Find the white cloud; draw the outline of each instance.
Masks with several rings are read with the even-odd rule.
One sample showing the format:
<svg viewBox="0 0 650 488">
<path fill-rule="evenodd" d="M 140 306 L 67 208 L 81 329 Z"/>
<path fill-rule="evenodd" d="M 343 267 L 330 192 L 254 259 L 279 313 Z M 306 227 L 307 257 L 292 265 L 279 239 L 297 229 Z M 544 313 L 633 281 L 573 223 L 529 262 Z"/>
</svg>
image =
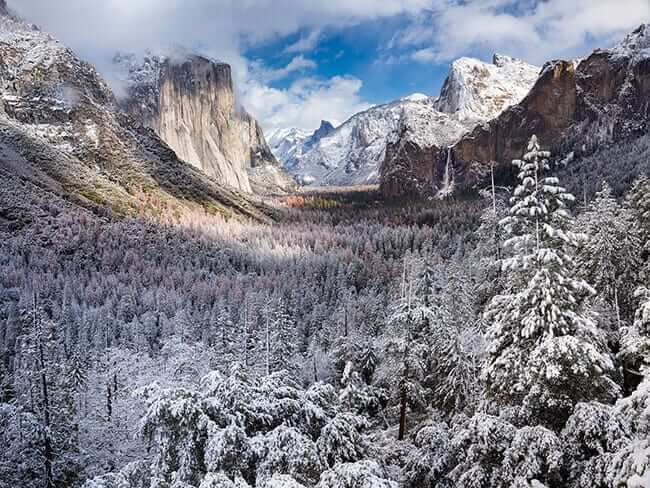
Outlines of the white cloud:
<svg viewBox="0 0 650 488">
<path fill-rule="evenodd" d="M 433 62 L 437 59 L 437 55 L 436 51 L 432 48 L 424 48 L 415 51 L 411 53 L 410 58 L 416 61 L 425 63 L 429 63 Z"/>
<path fill-rule="evenodd" d="M 269 82 L 285 78 L 293 73 L 316 69 L 317 65 L 314 61 L 306 58 L 302 55 L 294 57 L 285 67 L 274 69 L 270 69 L 264 65 L 263 61 L 258 61 L 251 63 L 251 76 L 258 81 Z"/>
<path fill-rule="evenodd" d="M 321 29 L 313 29 L 307 36 L 303 37 L 302 36 L 294 43 L 288 46 L 284 50 L 284 52 L 289 53 L 297 53 L 309 51 L 315 48 L 319 41 L 321 36 Z"/>
<path fill-rule="evenodd" d="M 264 85 L 289 74 L 315 68 L 315 62 L 299 55 L 281 70 L 270 70 L 244 57 L 245 48 L 300 32 L 310 33 L 288 48 L 288 52 L 304 52 L 314 48 L 323 29 L 337 28 L 401 14 L 414 14 L 427 7 L 429 0 L 168 0 L 7 0 L 9 7 L 28 20 L 40 25 L 92 62 L 111 79 L 111 60 L 116 50 L 139 53 L 147 49 L 165 50 L 171 45 L 180 45 L 231 64 L 238 92 L 244 97 L 243 105 L 259 118 L 265 127 L 277 127 L 284 123 L 310 128 L 316 119 L 327 118 L 340 121 L 358 109 L 367 107 L 358 94 L 360 82 L 344 76 L 321 82 L 311 82 L 291 90 L 278 90 Z"/>
<path fill-rule="evenodd" d="M 605 47 L 623 36 L 644 21 L 650 20 L 650 2 L 646 0 L 556 0 L 534 1 L 510 0 L 478 0 L 463 2 L 452 0 L 434 0 L 431 14 L 417 16 L 412 24 L 395 36 L 389 47 L 412 49 L 410 59 L 431 63 L 439 63 L 470 54 L 486 56 L 494 52 L 504 52 L 537 63 L 560 57 L 573 57 L 586 54 L 596 46 Z"/>
<path fill-rule="evenodd" d="M 181 45 L 232 64 L 238 93 L 243 97 L 243 105 L 259 118 L 266 129 L 294 125 L 307 129 L 315 128 L 322 117 L 340 122 L 354 112 L 367 106 L 359 94 L 361 81 L 345 75 L 322 81 L 304 77 L 289 89 L 281 90 L 267 85 L 275 80 L 317 68 L 308 53 L 317 46 L 322 33 L 364 22 L 403 15 L 410 24 L 394 36 L 380 60 L 396 64 L 413 60 L 424 63 L 443 63 L 465 54 L 487 58 L 494 52 L 504 52 L 539 64 L 551 58 L 584 55 L 594 47 L 610 44 L 645 20 L 650 20 L 650 4 L 645 0 L 265 0 L 7 0 L 10 7 L 30 21 L 41 25 L 107 73 L 110 69 L 110 59 L 117 50 L 140 52 L 146 49 L 166 49 L 170 44 Z M 298 54 L 285 67 L 271 70 L 261 62 L 248 60 L 243 54 L 248 48 L 297 33 L 306 33 L 293 44 L 281 50 L 280 54 Z"/>
<path fill-rule="evenodd" d="M 428 5 L 429 0 L 329 0 L 325 1 L 303 0 L 37 0 L 8 0 L 9 6 L 31 21 L 41 25 L 74 47 L 93 52 L 117 48 L 128 49 L 165 47 L 170 42 L 203 49 L 214 54 L 236 48 L 242 43 L 253 44 L 311 29 L 311 34 L 294 48 L 308 48 L 316 39 L 321 29 L 329 26 L 338 27 L 399 14 L 419 12 Z"/>
<path fill-rule="evenodd" d="M 338 125 L 357 112 L 368 109 L 371 105 L 363 101 L 359 94 L 363 82 L 357 78 L 346 76 L 337 76 L 325 81 L 312 78 L 302 78 L 295 81 L 288 89 L 284 90 L 269 87 L 258 82 L 251 82 L 244 89 L 242 93 L 244 104 L 251 113 L 261 120 L 265 131 L 270 131 L 281 128 L 296 127 L 307 131 L 311 131 L 318 127 L 322 119 L 330 120 L 334 125 Z"/>
</svg>

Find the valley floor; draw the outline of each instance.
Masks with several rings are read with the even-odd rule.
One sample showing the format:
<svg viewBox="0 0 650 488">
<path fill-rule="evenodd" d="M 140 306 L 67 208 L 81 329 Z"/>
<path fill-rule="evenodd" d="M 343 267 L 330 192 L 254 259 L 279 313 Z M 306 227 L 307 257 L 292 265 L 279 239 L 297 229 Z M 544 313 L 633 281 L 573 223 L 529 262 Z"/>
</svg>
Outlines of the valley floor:
<svg viewBox="0 0 650 488">
<path fill-rule="evenodd" d="M 42 487 L 44 468 L 56 486 L 208 488 L 279 487 L 391 487 L 468 486 L 468 477 L 482 479 L 477 486 L 584 486 L 572 469 L 586 462 L 569 453 L 590 422 L 617 422 L 616 445 L 626 450 L 641 427 L 626 427 L 623 410 L 643 397 L 620 405 L 623 379 L 612 372 L 612 396 L 604 392 L 556 425 L 553 419 L 526 420 L 518 414 L 485 401 L 484 367 L 489 357 L 490 326 L 482 312 L 507 289 L 495 260 L 495 224 L 506 207 L 474 196 L 440 201 L 387 202 L 372 188 L 311 188 L 291 195 L 266 199 L 274 207 L 274 224 L 228 219 L 198 211 L 180 214 L 162 207 L 137 218 L 115 218 L 74 211 L 51 201 L 38 221 L 5 232 L 0 242 L 0 419 L 2 444 L 11 446 L 0 458 L 0 486 Z M 621 299 L 623 320 L 632 327 L 635 303 Z M 496 464 L 468 448 L 472 444 L 483 450 Z"/>
</svg>

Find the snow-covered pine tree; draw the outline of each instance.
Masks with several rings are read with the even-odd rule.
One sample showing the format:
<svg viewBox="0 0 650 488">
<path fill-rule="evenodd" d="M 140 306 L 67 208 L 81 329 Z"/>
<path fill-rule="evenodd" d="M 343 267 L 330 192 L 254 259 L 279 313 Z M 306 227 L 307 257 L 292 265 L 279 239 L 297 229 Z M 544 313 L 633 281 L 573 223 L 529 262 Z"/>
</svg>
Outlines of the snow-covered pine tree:
<svg viewBox="0 0 650 488">
<path fill-rule="evenodd" d="M 296 325 L 286 306 L 285 301 L 279 300 L 271 314 L 269 338 L 269 354 L 270 352 L 269 364 L 271 372 L 285 370 L 293 376 L 297 376 L 297 365 L 296 356 L 297 348 L 295 339 L 297 330 Z"/>
<path fill-rule="evenodd" d="M 14 398 L 15 394 L 13 383 L 13 376 L 5 365 L 3 360 L 0 360 L 0 403 L 8 403 Z"/>
<path fill-rule="evenodd" d="M 34 414 L 38 421 L 38 430 L 25 435 L 34 437 L 32 441 L 38 445 L 39 454 L 43 464 L 41 486 L 52 488 L 60 484 L 70 483 L 79 472 L 77 452 L 78 445 L 77 428 L 75 423 L 74 378 L 70 376 L 68 362 L 65 355 L 63 338 L 58 335 L 63 329 L 50 318 L 44 307 L 39 306 L 35 297 L 32 309 L 25 312 L 23 319 L 23 333 L 19 340 L 18 352 L 15 364 L 18 406 Z"/>
<path fill-rule="evenodd" d="M 505 239 L 503 226 L 499 225 L 500 221 L 507 216 L 508 210 L 506 199 L 497 195 L 495 190 L 484 190 L 480 192 L 483 201 L 486 206 L 480 218 L 480 224 L 475 233 L 478 240 L 472 255 L 477 259 L 480 273 L 477 292 L 479 300 L 484 302 L 499 292 L 501 288 L 501 260 L 503 252 L 503 243 Z"/>
<path fill-rule="evenodd" d="M 477 405 L 480 392 L 480 368 L 484 358 L 485 346 L 484 334 L 481 328 L 481 319 L 477 305 L 477 287 L 472 277 L 463 266 L 460 257 L 456 256 L 451 259 L 438 261 L 431 267 L 432 271 L 427 293 L 431 311 L 428 321 L 427 340 L 431 348 L 429 360 L 431 371 L 425 384 L 431 388 L 433 404 L 451 416 L 461 412 L 471 413 Z"/>
<path fill-rule="evenodd" d="M 623 327 L 621 334 L 621 348 L 618 355 L 624 369 L 625 386 L 626 393 L 632 393 L 644 378 L 643 369 L 650 367 L 650 289 L 645 287 L 641 287 L 636 291 L 635 296 L 639 302 L 639 306 L 635 314 L 635 319 L 632 327 Z"/>
<path fill-rule="evenodd" d="M 341 380 L 341 389 L 339 395 L 340 402 L 348 411 L 356 413 L 373 415 L 377 413 L 385 402 L 385 392 L 381 389 L 366 383 L 359 372 L 355 371 L 352 362 L 348 361 L 345 366 Z"/>
<path fill-rule="evenodd" d="M 632 296 L 642 263 L 641 259 L 642 243 L 632 212 L 626 207 L 621 206 L 612 195 L 611 187 L 604 182 L 602 187 L 587 211 L 580 215 L 578 222 L 578 228 L 589 237 L 580 248 L 577 258 L 577 269 L 580 276 L 595 287 L 599 294 L 612 309 L 617 317 L 617 329 L 622 325 L 622 320 L 631 318 L 634 312 Z"/>
<path fill-rule="evenodd" d="M 384 342 L 385 359 L 381 369 L 381 382 L 394 392 L 399 399 L 399 423 L 398 440 L 402 440 L 406 434 L 407 410 L 409 406 L 413 407 L 421 405 L 423 400 L 422 382 L 426 374 L 427 358 L 430 352 L 424 336 L 427 321 L 431 316 L 431 309 L 425 301 L 426 294 L 422 286 L 422 263 L 410 256 L 405 256 L 400 296 L 393 306 L 389 316 Z"/>
<path fill-rule="evenodd" d="M 650 177 L 644 175 L 638 178 L 634 183 L 628 195 L 628 203 L 634 213 L 642 233 L 642 237 L 646 247 L 645 252 L 650 254 Z"/>
<path fill-rule="evenodd" d="M 581 237 L 574 232 L 574 221 L 567 207 L 574 199 L 549 172 L 549 152 L 541 150 L 537 138 L 532 136 L 522 162 L 516 159 L 513 164 L 519 168 L 518 176 L 520 183 L 511 199 L 510 215 L 501 222 L 509 236 L 504 246 L 511 253 L 504 261 L 503 269 L 507 274 L 508 292 L 494 297 L 485 312 L 490 342 L 489 355 L 484 373 L 487 397 L 498 405 L 521 406 L 520 414 L 525 422 L 532 424 L 540 423 L 560 430 L 577 402 L 595 399 L 610 401 L 618 392 L 618 387 L 606 376 L 614 369 L 611 359 L 599 346 L 599 332 L 584 300 L 595 292 L 584 280 L 574 277 L 574 254 Z"/>
<path fill-rule="evenodd" d="M 367 385 L 371 384 L 373 376 L 377 367 L 377 356 L 375 352 L 374 348 L 372 344 L 368 344 L 363 347 L 359 356 L 360 369 L 362 378 Z"/>
<path fill-rule="evenodd" d="M 650 479 L 650 417 L 648 413 L 650 409 L 650 290 L 642 286 L 637 292 L 640 303 L 636 313 L 633 327 L 626 331 L 623 342 L 628 354 L 633 351 L 638 359 L 636 372 L 641 381 L 634 385 L 627 385 L 632 391 L 630 395 L 619 400 L 615 406 L 615 411 L 624 417 L 630 426 L 632 441 L 610 458 L 607 472 L 608 476 L 609 486 L 622 486 L 643 487 L 647 486 Z"/>
</svg>

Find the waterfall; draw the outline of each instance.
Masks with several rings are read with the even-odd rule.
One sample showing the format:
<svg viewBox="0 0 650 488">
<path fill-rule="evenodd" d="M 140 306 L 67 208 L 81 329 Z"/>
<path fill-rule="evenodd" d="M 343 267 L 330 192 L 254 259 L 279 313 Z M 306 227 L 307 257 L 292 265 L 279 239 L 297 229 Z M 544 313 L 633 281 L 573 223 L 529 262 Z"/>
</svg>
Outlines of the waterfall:
<svg viewBox="0 0 650 488">
<path fill-rule="evenodd" d="M 442 199 L 446 198 L 452 195 L 454 190 L 454 171 L 452 159 L 452 148 L 448 147 L 446 151 L 446 160 L 444 173 L 441 186 L 437 194 L 437 198 Z"/>
</svg>

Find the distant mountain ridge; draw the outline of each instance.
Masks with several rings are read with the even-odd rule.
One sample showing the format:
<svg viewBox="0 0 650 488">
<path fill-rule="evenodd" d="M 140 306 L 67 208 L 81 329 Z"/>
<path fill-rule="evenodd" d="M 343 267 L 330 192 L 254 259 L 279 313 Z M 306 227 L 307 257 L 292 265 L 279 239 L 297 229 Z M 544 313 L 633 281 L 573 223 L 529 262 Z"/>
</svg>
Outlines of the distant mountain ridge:
<svg viewBox="0 0 650 488">
<path fill-rule="evenodd" d="M 539 68 L 508 56 L 496 55 L 492 64 L 469 58 L 462 58 L 453 63 L 440 96 L 435 98 L 420 94 L 415 94 L 390 103 L 374 107 L 353 116 L 310 147 L 303 145 L 307 138 L 303 132 L 293 129 L 275 133 L 270 139 L 271 149 L 289 173 L 300 183 L 322 185 L 350 185 L 376 183 L 380 180 L 379 169 L 386 156 L 386 147 L 401 134 L 419 140 L 432 140 L 440 144 L 452 144 L 473 127 L 494 117 L 509 106 L 518 102 L 523 98 L 537 78 Z"/>
</svg>

